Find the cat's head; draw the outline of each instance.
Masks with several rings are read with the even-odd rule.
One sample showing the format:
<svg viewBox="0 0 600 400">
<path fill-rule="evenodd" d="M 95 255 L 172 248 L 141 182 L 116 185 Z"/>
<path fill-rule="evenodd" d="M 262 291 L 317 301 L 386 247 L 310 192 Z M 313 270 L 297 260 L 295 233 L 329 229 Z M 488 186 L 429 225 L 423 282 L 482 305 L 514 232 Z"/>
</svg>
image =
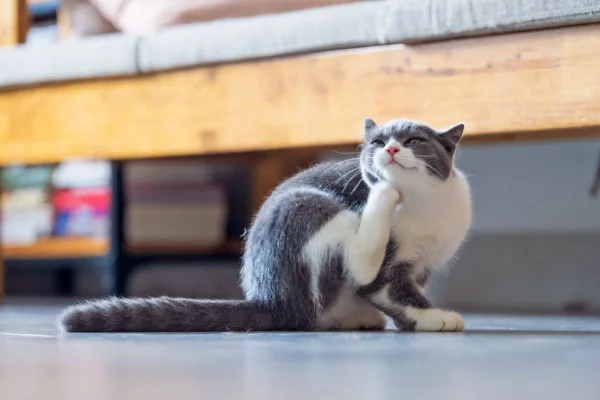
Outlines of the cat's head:
<svg viewBox="0 0 600 400">
<path fill-rule="evenodd" d="M 372 119 L 366 119 L 364 129 L 364 141 L 361 152 L 361 163 L 365 180 L 370 184 L 383 180 L 389 181 L 402 188 L 421 188 L 434 187 L 438 184 L 447 180 L 453 174 L 454 153 L 464 131 L 464 124 L 459 124 L 444 130 L 438 131 L 424 124 L 406 120 L 394 120 L 378 126 Z"/>
</svg>

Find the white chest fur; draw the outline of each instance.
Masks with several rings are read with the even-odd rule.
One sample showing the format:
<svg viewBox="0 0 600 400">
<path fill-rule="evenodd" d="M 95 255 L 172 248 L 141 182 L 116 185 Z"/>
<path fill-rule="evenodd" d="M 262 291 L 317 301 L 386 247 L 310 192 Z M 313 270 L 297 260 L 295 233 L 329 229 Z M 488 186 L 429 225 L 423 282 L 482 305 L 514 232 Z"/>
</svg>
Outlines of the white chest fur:
<svg viewBox="0 0 600 400">
<path fill-rule="evenodd" d="M 395 214 L 393 223 L 392 234 L 399 244 L 399 250 L 396 260 L 409 261 L 418 268 L 441 268 L 453 257 L 468 233 L 471 222 L 471 203 L 469 187 L 466 179 L 460 171 L 455 170 L 455 175 L 433 192 L 407 199 L 405 205 Z"/>
</svg>

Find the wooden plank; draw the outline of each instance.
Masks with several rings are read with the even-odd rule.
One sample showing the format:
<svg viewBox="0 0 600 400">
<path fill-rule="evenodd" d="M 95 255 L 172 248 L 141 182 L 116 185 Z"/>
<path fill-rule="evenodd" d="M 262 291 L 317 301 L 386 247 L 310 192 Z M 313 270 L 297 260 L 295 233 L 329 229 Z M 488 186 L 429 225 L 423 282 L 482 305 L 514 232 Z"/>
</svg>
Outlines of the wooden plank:
<svg viewBox="0 0 600 400">
<path fill-rule="evenodd" d="M 23 162 L 52 162 L 75 156 L 106 157 L 116 159 L 239 152 L 315 146 L 333 146 L 357 143 L 361 134 L 363 117 L 369 116 L 378 121 L 401 117 L 423 120 L 438 128 L 463 120 L 467 126 L 467 140 L 488 142 L 513 138 L 539 139 L 600 135 L 600 28 L 599 24 L 541 31 L 404 46 L 384 46 L 360 50 L 334 52 L 280 59 L 201 68 L 123 79 L 81 82 L 0 92 L 0 163 Z"/>
<path fill-rule="evenodd" d="M 109 250 L 109 244 L 107 240 L 86 238 L 51 238 L 31 244 L 22 245 L 12 244 L 6 244 L 2 246 L 5 259 L 33 259 L 58 258 L 102 257 L 107 255 Z"/>
<path fill-rule="evenodd" d="M 260 207 L 276 186 L 284 180 L 285 176 L 285 162 L 284 158 L 277 154 L 264 154 L 254 160 L 251 167 L 251 195 L 250 204 L 253 216 L 258 211 Z"/>
<path fill-rule="evenodd" d="M 5 292 L 5 275 L 4 256 L 2 246 L 0 246 L 0 306 L 4 302 Z M 2 208 L 0 202 L 0 245 L 2 242 Z M 3 168 L 0 165 L 0 195 L 3 191 L 2 182 Z"/>
<path fill-rule="evenodd" d="M 4 302 L 5 292 L 5 284 L 4 280 L 5 274 L 3 258 L 4 257 L 3 252 L 1 247 L 0 250 L 0 305 Z"/>
<path fill-rule="evenodd" d="M 255 154 L 253 158 L 248 160 L 251 170 L 251 197 L 250 202 L 252 213 L 257 212 L 260 207 L 277 185 L 287 178 L 295 174 L 299 171 L 308 168 L 312 163 L 316 161 L 317 155 L 316 149 L 308 148 L 307 149 L 283 150 Z"/>
<path fill-rule="evenodd" d="M 29 25 L 26 0 L 0 0 L 0 47 L 17 45 L 25 42 L 27 32 Z"/>
</svg>

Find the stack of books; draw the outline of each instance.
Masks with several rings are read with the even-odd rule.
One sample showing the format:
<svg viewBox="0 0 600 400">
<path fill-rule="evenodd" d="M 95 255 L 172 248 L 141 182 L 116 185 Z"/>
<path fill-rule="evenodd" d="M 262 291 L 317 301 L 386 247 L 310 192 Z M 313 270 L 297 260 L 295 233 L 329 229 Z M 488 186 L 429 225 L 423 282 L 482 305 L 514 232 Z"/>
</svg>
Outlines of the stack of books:
<svg viewBox="0 0 600 400">
<path fill-rule="evenodd" d="M 111 174 L 109 162 L 103 161 L 86 161 L 82 160 L 63 163 L 56 168 L 52 178 L 54 190 L 52 200 L 55 213 L 55 222 L 52 235 L 59 237 L 90 237 L 103 238 L 108 236 L 110 224 L 110 204 L 111 200 L 110 185 Z"/>
<path fill-rule="evenodd" d="M 53 214 L 50 191 L 50 186 L 52 166 L 11 166 L 3 169 L 2 178 L 2 202 L 2 241 L 6 244 L 29 244 L 50 235 L 52 230 Z"/>
<path fill-rule="evenodd" d="M 127 202 L 126 221 L 126 239 L 130 246 L 214 246 L 222 244 L 225 240 L 228 209 L 225 189 L 212 174 L 210 166 L 203 162 L 183 160 L 179 161 L 157 161 L 136 161 L 127 166 L 125 178 Z"/>
</svg>

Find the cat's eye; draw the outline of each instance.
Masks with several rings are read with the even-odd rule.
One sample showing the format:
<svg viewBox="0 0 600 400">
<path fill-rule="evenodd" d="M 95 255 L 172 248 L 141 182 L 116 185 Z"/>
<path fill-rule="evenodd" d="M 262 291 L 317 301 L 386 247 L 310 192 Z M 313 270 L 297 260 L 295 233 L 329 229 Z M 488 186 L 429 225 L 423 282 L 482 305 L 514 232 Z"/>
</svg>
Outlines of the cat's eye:
<svg viewBox="0 0 600 400">
<path fill-rule="evenodd" d="M 416 137 L 415 137 L 407 139 L 404 143 L 404 146 L 408 146 L 416 144 L 425 142 L 425 140 L 424 138 Z"/>
<path fill-rule="evenodd" d="M 386 145 L 385 144 L 382 140 L 378 139 L 374 139 L 376 140 L 371 141 L 371 145 L 382 147 Z"/>
</svg>

